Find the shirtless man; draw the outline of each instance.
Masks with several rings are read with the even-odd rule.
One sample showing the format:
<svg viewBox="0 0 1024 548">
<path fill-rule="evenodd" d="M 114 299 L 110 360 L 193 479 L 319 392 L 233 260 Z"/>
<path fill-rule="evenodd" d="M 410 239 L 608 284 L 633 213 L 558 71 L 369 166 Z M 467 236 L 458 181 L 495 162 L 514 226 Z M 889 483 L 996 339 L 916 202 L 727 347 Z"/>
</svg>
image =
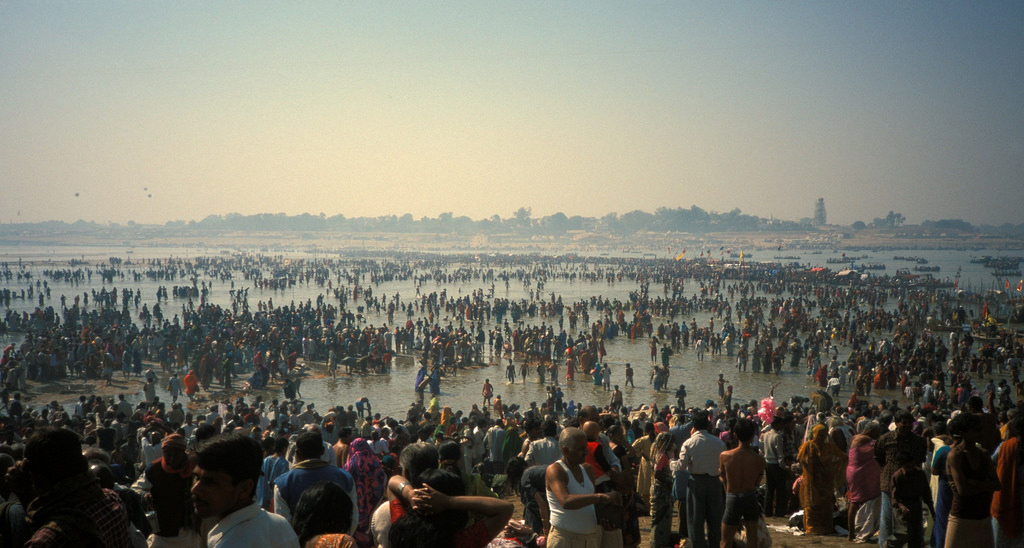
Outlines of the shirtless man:
<svg viewBox="0 0 1024 548">
<path fill-rule="evenodd" d="M 493 386 L 490 384 L 489 379 L 485 379 L 485 381 L 482 388 L 483 404 L 485 408 L 490 406 L 491 400 L 493 396 Z"/>
<path fill-rule="evenodd" d="M 618 385 L 615 385 L 611 396 L 610 405 L 613 411 L 617 413 L 623 404 L 623 395 Z"/>
<path fill-rule="evenodd" d="M 733 547 L 733 540 L 742 519 L 748 535 L 747 546 L 757 546 L 758 521 L 761 511 L 756 496 L 756 488 L 765 472 L 765 460 L 751 446 L 756 427 L 748 419 L 740 419 L 733 428 L 732 432 L 739 442 L 739 447 L 720 453 L 721 478 L 726 492 L 726 503 L 722 523 L 721 548 L 729 548 Z"/>
</svg>

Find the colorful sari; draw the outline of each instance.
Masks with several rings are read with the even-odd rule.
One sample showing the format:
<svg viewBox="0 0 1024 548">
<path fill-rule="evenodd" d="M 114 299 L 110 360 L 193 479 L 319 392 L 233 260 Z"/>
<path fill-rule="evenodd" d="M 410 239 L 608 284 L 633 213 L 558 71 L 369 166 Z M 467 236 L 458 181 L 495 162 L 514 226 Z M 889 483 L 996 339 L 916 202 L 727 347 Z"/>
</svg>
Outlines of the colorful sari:
<svg viewBox="0 0 1024 548">
<path fill-rule="evenodd" d="M 672 491 L 674 475 L 669 466 L 673 442 L 672 435 L 666 432 L 658 435 L 651 450 L 653 466 L 652 482 L 650 490 L 651 540 L 651 546 L 659 547 L 673 545 L 670 541 L 673 511 Z"/>
<path fill-rule="evenodd" d="M 356 493 L 356 503 L 359 517 L 359 521 L 354 536 L 359 548 L 369 548 L 372 544 L 370 533 L 370 522 L 373 513 L 383 496 L 387 482 L 387 477 L 379 460 L 372 450 L 368 442 L 363 438 L 356 438 L 350 445 L 350 452 L 349 457 L 343 468 L 351 475 L 355 483 Z"/>
<path fill-rule="evenodd" d="M 435 436 L 439 433 L 443 436 L 450 436 L 456 425 L 453 421 L 454 419 L 454 414 L 449 406 L 444 406 L 441 411 L 440 423 L 435 430 Z"/>
<path fill-rule="evenodd" d="M 800 498 L 804 511 L 804 528 L 806 534 L 834 534 L 833 516 L 835 499 L 835 487 L 842 482 L 842 477 L 845 471 L 846 457 L 831 440 L 826 426 L 821 423 L 813 427 L 811 438 L 800 447 L 798 459 L 802 469 L 802 481 L 800 487 Z"/>
<path fill-rule="evenodd" d="M 649 506 L 651 487 L 653 479 L 654 469 L 652 461 L 653 455 L 652 456 L 653 438 L 649 435 L 645 435 L 633 442 L 632 447 L 640 457 L 640 464 L 637 475 L 636 486 L 636 492 L 645 505 Z"/>
<path fill-rule="evenodd" d="M 1019 461 L 1020 443 L 1018 437 L 1012 437 L 1002 443 L 995 455 L 997 473 L 1001 486 L 1000 490 L 995 492 L 990 508 L 991 513 L 997 525 L 994 529 L 997 547 L 1024 546 L 1024 538 L 1022 532 L 1022 492 L 1021 485 L 1024 481 L 1021 476 L 1022 468 Z"/>
<path fill-rule="evenodd" d="M 314 548 L 353 548 L 357 546 L 357 544 L 351 536 L 343 534 L 327 534 L 318 536 L 314 545 Z"/>
<path fill-rule="evenodd" d="M 189 370 L 188 374 L 184 377 L 185 391 L 187 396 L 191 397 L 195 395 L 198 391 L 199 387 L 199 383 L 198 378 L 194 370 Z"/>
</svg>

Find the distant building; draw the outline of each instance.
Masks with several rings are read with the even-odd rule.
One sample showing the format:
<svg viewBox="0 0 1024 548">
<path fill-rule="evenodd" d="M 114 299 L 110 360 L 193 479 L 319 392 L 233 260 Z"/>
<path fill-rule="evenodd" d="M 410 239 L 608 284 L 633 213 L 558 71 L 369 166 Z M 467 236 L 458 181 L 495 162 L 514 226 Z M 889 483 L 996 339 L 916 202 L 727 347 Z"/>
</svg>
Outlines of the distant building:
<svg viewBox="0 0 1024 548">
<path fill-rule="evenodd" d="M 826 208 L 825 207 L 823 198 L 818 198 L 814 209 L 813 224 L 816 226 L 823 226 L 827 224 Z"/>
</svg>

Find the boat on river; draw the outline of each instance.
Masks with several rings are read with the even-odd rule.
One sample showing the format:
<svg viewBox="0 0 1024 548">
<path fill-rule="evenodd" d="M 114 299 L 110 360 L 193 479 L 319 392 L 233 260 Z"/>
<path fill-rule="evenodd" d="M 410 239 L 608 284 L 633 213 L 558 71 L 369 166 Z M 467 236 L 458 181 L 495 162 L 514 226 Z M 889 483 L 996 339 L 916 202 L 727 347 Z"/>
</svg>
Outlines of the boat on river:
<svg viewBox="0 0 1024 548">
<path fill-rule="evenodd" d="M 928 260 L 922 257 L 914 256 L 894 256 L 892 260 L 902 261 L 915 262 L 918 264 L 928 264 Z"/>
</svg>

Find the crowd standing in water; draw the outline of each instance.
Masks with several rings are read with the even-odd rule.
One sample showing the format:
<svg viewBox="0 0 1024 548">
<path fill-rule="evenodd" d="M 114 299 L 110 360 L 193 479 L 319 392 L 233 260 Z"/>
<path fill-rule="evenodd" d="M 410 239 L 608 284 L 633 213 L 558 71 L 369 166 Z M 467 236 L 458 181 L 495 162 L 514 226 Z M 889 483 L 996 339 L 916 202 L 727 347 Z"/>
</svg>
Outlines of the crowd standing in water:
<svg viewBox="0 0 1024 548">
<path fill-rule="evenodd" d="M 25 335 L 3 351 L 3 505 L 0 536 L 28 546 L 519 546 L 638 546 L 641 516 L 650 516 L 649 546 L 729 546 L 739 528 L 751 544 L 767 534 L 762 516 L 787 516 L 809 534 L 834 534 L 840 524 L 850 540 L 896 546 L 1021 546 L 1024 494 L 1017 482 L 1024 432 L 1024 387 L 1018 374 L 1024 349 L 1014 334 L 985 331 L 981 340 L 957 329 L 975 304 L 947 288 L 886 277 L 865 279 L 806 269 L 687 261 L 497 259 L 489 263 L 450 257 L 297 261 L 243 256 L 53 268 L 34 276 L 22 266 L 4 265 L 1 277 L 24 286 L 0 292 L 3 304 L 39 301 L 35 312 L 7 312 L 0 329 Z M 809 397 L 775 398 L 774 388 L 759 401 L 733 402 L 731 381 L 719 374 L 717 397 L 701 393 L 689 402 L 686 387 L 671 384 L 673 354 L 733 357 L 736 368 L 774 377 L 804 371 L 817 385 Z M 350 406 L 302 400 L 302 379 L 320 362 L 325 375 L 387 374 L 398 355 L 416 360 L 415 402 L 407 409 L 373 409 L 374 393 L 354 395 Z M 674 392 L 676 405 L 644 405 L 628 401 L 611 378 L 606 342 L 619 336 L 648 342 L 651 390 Z M 488 378 L 480 388 L 480 405 L 454 410 L 442 401 L 443 380 L 485 363 L 515 383 L 536 376 L 548 396 L 541 404 L 503 401 Z M 117 376 L 146 378 L 142 398 L 82 396 L 72 412 L 59 404 L 31 407 L 20 397 L 28 381 L 84 379 L 109 383 Z M 626 300 L 592 297 L 571 301 L 544 290 L 551 281 L 636 284 Z M 143 303 L 141 289 L 96 289 L 51 300 L 53 287 L 79 287 L 94 275 L 109 283 L 161 282 L 156 301 Z M 273 297 L 250 304 L 249 294 L 279 296 L 295 283 L 324 289 L 315 301 L 276 307 Z M 589 381 L 608 390 L 603 401 L 565 401 L 562 385 Z M 391 280 L 415 280 L 415 297 L 378 295 L 375 286 Z M 419 290 L 456 280 L 482 286 L 459 296 Z M 529 299 L 495 298 L 497 284 L 530 286 Z M 214 281 L 231 283 L 229 306 L 211 304 Z M 512 520 L 513 506 L 495 493 L 519 492 L 525 513 Z M 870 392 L 897 388 L 900 397 L 877 401 Z M 924 539 L 924 509 L 933 517 L 932 538 Z M 626 365 L 624 386 L 635 388 L 633 367 Z M 365 321 L 369 315 L 388 319 L 378 328 Z M 695 312 L 710 318 L 698 326 Z"/>
</svg>

